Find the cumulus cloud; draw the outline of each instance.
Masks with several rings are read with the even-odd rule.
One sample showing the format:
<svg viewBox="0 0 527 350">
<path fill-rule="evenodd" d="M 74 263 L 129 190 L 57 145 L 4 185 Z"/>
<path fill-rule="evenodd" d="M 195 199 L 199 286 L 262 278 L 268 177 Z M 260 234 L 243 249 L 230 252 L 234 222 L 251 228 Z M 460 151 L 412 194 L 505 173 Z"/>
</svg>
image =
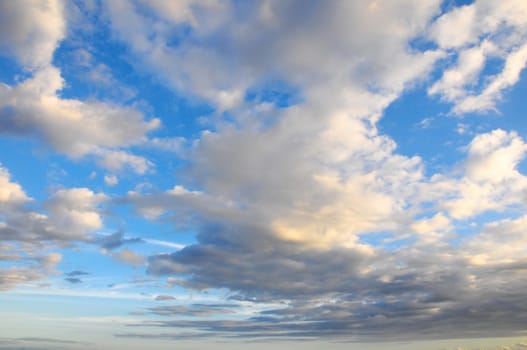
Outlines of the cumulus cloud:
<svg viewBox="0 0 527 350">
<path fill-rule="evenodd" d="M 0 290 L 7 290 L 13 288 L 18 285 L 26 284 L 46 278 L 50 274 L 55 273 L 55 268 L 62 258 L 61 254 L 54 253 L 43 255 L 17 255 L 16 259 L 17 263 L 16 265 L 11 264 L 10 266 L 0 268 Z M 0 257 L 0 261 L 5 260 Z"/>
<path fill-rule="evenodd" d="M 124 249 L 118 252 L 110 252 L 110 255 L 116 260 L 122 263 L 130 265 L 136 267 L 140 267 L 145 265 L 146 261 L 145 257 L 127 248 Z"/>
<path fill-rule="evenodd" d="M 458 114 L 496 110 L 496 105 L 502 98 L 502 92 L 516 83 L 527 62 L 527 49 L 525 42 L 527 35 L 527 6 L 523 1 L 511 0 L 499 2 L 482 0 L 468 5 L 458 7 L 440 17 L 431 27 L 429 35 L 439 46 L 457 56 L 456 64 L 444 71 L 442 77 L 428 90 L 429 94 L 439 94 L 443 100 L 454 103 L 453 113 Z M 485 64 L 492 59 L 503 62 L 503 67 L 500 72 L 493 75 L 482 74 Z"/>
<path fill-rule="evenodd" d="M 101 164 L 108 168 L 118 170 L 122 168 L 124 164 L 128 164 L 138 172 L 144 172 L 150 163 L 141 157 L 131 155 L 123 151 L 111 150 L 111 148 L 124 147 L 140 142 L 147 132 L 159 126 L 159 119 L 153 119 L 147 122 L 141 113 L 132 109 L 96 101 L 88 102 L 72 99 L 63 99 L 58 96 L 58 92 L 62 89 L 64 82 L 58 69 L 53 67 L 48 67 L 40 70 L 32 77 L 15 86 L 0 85 L 0 113 L 2 117 L 0 124 L 0 132 L 5 134 L 26 135 L 34 135 L 60 152 L 76 159 L 87 154 L 94 154 L 101 158 Z"/>
<path fill-rule="evenodd" d="M 23 67 L 31 71 L 31 76 L 12 85 L 0 84 L 0 134 L 6 134 L 35 137 L 59 152 L 73 158 L 79 158 L 91 153 L 101 160 L 98 162 L 112 170 L 119 170 L 127 163 L 136 173 L 144 173 L 151 163 L 141 157 L 130 154 L 119 149 L 142 142 L 147 133 L 159 127 L 160 123 L 158 119 L 146 120 L 142 113 L 132 108 L 94 100 L 86 101 L 61 97 L 61 91 L 66 85 L 59 68 L 52 65 L 52 56 L 60 41 L 64 38 L 66 23 L 64 6 L 61 1 L 50 1 L 45 3 L 1 2 L 2 23 L 0 45 L 5 49 L 5 53 L 15 57 Z M 110 158 L 114 159 L 117 163 L 112 163 Z"/>
<path fill-rule="evenodd" d="M 155 18 L 137 9 L 140 7 L 128 2 L 112 1 L 107 3 L 107 9 L 115 34 L 128 45 L 146 67 L 177 91 L 206 99 L 222 110 L 235 108 L 241 104 L 246 91 L 271 72 L 291 82 L 309 88 L 303 93 L 323 96 L 333 102 L 335 98 L 355 104 L 355 110 L 360 110 L 360 104 L 382 105 L 383 96 L 399 93 L 408 81 L 424 74 L 441 55 L 437 52 L 408 52 L 406 41 L 425 28 L 429 19 L 438 9 L 439 2 L 422 2 L 410 1 L 395 5 L 387 3 L 374 8 L 365 3 L 334 2 L 330 4 L 311 3 L 306 7 L 303 1 L 254 3 L 242 9 L 231 3 L 201 2 L 185 2 L 185 11 L 180 11 L 181 4 L 140 3 L 150 8 Z M 173 30 L 184 24 L 190 26 L 189 38 L 178 45 L 171 45 Z M 341 73 L 346 72 L 349 79 L 326 79 L 336 73 L 337 66 Z M 210 45 L 209 37 L 215 36 L 222 35 L 219 45 Z M 325 90 L 344 91 L 343 96 L 329 95 Z M 382 97 L 363 87 L 370 83 L 373 90 L 382 91 Z M 361 36 L 346 35 L 353 32 L 361 32 Z M 326 88 L 323 92 L 319 84 L 323 81 Z M 373 23 L 385 23 L 382 29 Z M 315 18 L 317 25 L 313 26 L 310 20 Z M 173 12 L 181 16 L 170 16 Z M 382 51 L 373 48 L 383 47 Z M 238 58 L 234 63 L 232 57 Z"/>
<path fill-rule="evenodd" d="M 516 293 L 504 294 L 492 282 L 492 266 L 477 265 L 478 244 L 460 238 L 455 230 L 486 212 L 524 206 L 525 177 L 517 170 L 525 152 L 525 142 L 517 133 L 497 130 L 477 135 L 465 148 L 466 156 L 456 168 L 426 177 L 424 161 L 420 157 L 397 154 L 395 141 L 378 131 L 377 122 L 385 108 L 408 88 L 427 80 L 437 60 L 444 59 L 449 69 L 428 91 L 456 104 L 468 97 L 467 89 L 479 83 L 488 55 L 505 58 L 521 36 L 522 24 L 496 8 L 487 11 L 500 16 L 487 18 L 471 5 L 440 14 L 439 2 L 367 3 L 332 2 L 326 6 L 293 2 L 272 2 L 244 8 L 244 20 L 237 17 L 243 12 L 234 5 L 227 13 L 223 8 L 202 8 L 196 13 L 220 13 L 211 23 L 199 15 L 174 18 L 161 14 L 162 26 L 150 27 L 152 13 L 141 12 L 131 3 L 114 2 L 108 9 L 116 35 L 171 87 L 214 103 L 219 110 L 232 109 L 234 122 L 217 122 L 213 131 L 203 132 L 189 151 L 187 165 L 180 177 L 181 183 L 169 190 L 146 193 L 130 192 L 124 201 L 149 220 L 171 221 L 176 230 L 197 230 L 197 242 L 172 253 L 155 254 L 148 258 L 148 274 L 171 277 L 171 284 L 193 289 L 229 289 L 232 299 L 258 303 L 281 301 L 283 306 L 258 313 L 253 319 L 238 321 L 230 319 L 209 321 L 161 320 L 157 325 L 196 328 L 203 331 L 261 336 L 317 337 L 354 334 L 363 338 L 404 339 L 408 337 L 483 336 L 491 329 L 495 335 L 514 335 L 523 328 L 523 311 L 510 317 L 520 298 L 522 282 L 516 281 L 512 270 L 502 276 Z M 243 100 L 226 98 L 260 85 L 269 71 L 297 87 L 304 100 L 296 105 L 274 110 L 272 122 L 248 119 Z M 170 46 L 167 28 L 175 28 L 183 21 L 190 25 L 189 40 Z M 503 15 L 518 33 L 505 48 L 492 36 L 501 29 Z M 440 47 L 419 50 L 408 43 L 424 34 Z M 208 45 L 209 25 L 220 29 L 221 46 Z M 450 40 L 452 22 L 467 27 L 467 35 Z M 481 17 L 496 21 L 494 26 L 471 29 Z M 448 57 L 454 50 L 458 61 L 449 67 Z M 262 30 L 246 31 L 248 22 Z M 132 30 L 123 19 L 139 24 Z M 492 33 L 483 42 L 480 33 Z M 160 10 L 152 5 L 153 14 Z"/>
<path fill-rule="evenodd" d="M 515 84 L 525 64 L 525 5 L 516 1 L 480 1 L 441 13 L 440 1 L 348 2 L 265 1 L 246 4 L 210 1 L 185 2 L 103 1 L 111 32 L 135 56 L 131 61 L 178 93 L 210 103 L 218 114 L 210 128 L 189 141 L 176 137 L 146 138 L 161 123 L 127 107 L 59 97 L 65 84 L 58 69 L 48 65 L 14 86 L 0 86 L 0 132 L 34 136 L 71 158 L 94 157 L 97 164 L 114 172 L 129 170 L 146 175 L 154 163 L 124 148 L 136 145 L 172 151 L 186 159 L 175 186 L 169 190 L 133 191 L 113 203 L 129 205 L 146 219 L 172 223 L 175 231 L 196 231 L 196 241 L 183 247 L 152 239 L 143 241 L 173 247 L 176 251 L 144 256 L 127 248 L 114 250 L 134 240 L 120 231 L 100 239 L 92 234 L 103 227 L 101 208 L 109 197 L 86 188 L 59 189 L 38 209 L 29 209 L 30 199 L 6 171 L 0 172 L 0 207 L 4 221 L 0 222 L 0 237 L 10 242 L 67 244 L 76 241 L 97 242 L 113 259 L 135 267 L 146 266 L 148 275 L 168 276 L 168 285 L 198 290 L 217 289 L 229 291 L 229 301 L 267 306 L 241 318 L 232 304 L 163 305 L 146 311 L 163 319 L 144 323 L 149 326 L 188 328 L 215 335 L 302 338 L 354 335 L 358 340 L 459 337 L 519 335 L 527 323 L 523 291 L 525 217 L 511 217 L 477 226 L 482 213 L 502 214 L 507 209 L 524 209 L 527 180 L 519 169 L 527 148 L 520 134 L 499 129 L 478 134 L 464 147 L 465 156 L 456 167 L 428 176 L 423 158 L 398 153 L 396 141 L 379 131 L 378 120 L 391 103 L 415 85 L 431 83 L 428 92 L 453 104 L 453 113 L 492 110 L 506 88 Z M 276 80 L 300 96 L 293 105 L 278 106 L 278 101 L 250 101 L 248 91 L 259 97 Z M 38 279 L 51 264 L 38 260 L 38 264 L 12 268 L 1 282 L 7 286 Z M 485 74 L 489 59 L 504 61 L 504 69 L 490 77 Z M 22 256 L 10 248 L 1 254 L 6 261 L 16 261 Z M 437 61 L 447 67 L 437 82 L 433 73 Z M 428 40 L 425 46 L 414 45 L 415 40 Z M 68 275 L 69 282 L 80 282 L 80 278 Z M 465 237 L 458 229 L 473 230 Z"/>
<path fill-rule="evenodd" d="M 52 56 L 60 40 L 63 39 L 66 33 L 66 21 L 64 17 L 64 6 L 62 1 L 58 0 L 53 0 L 44 2 L 33 1 L 25 2 L 18 2 L 2 1 L 0 5 L 0 47 L 4 53 L 12 54 L 26 66 L 31 69 L 47 66 L 52 61 Z"/>
<path fill-rule="evenodd" d="M 32 201 L 18 183 L 12 181 L 8 169 L 0 167 L 0 237 L 6 244 L 6 251 L 2 255 L 8 260 L 16 263 L 10 267 L 1 269 L 2 279 L 0 288 L 5 289 L 10 288 L 18 284 L 40 279 L 45 277 L 54 271 L 54 266 L 60 261 L 61 255 L 56 253 L 44 253 L 45 246 L 49 248 L 70 244 L 77 241 L 89 241 L 94 231 L 102 227 L 102 220 L 99 206 L 108 198 L 103 194 L 97 194 L 86 188 L 61 189 L 56 192 L 38 208 L 33 208 L 26 205 Z"/>
</svg>

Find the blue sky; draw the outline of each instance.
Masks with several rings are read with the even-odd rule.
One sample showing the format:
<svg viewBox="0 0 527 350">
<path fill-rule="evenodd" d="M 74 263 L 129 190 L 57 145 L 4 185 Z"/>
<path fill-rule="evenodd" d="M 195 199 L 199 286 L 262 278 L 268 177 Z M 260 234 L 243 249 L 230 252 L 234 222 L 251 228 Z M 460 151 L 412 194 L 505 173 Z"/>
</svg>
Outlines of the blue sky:
<svg viewBox="0 0 527 350">
<path fill-rule="evenodd" d="M 486 1 L 242 1 L 186 0 L 0 1 L 0 318 L 0 349 L 169 349 L 177 345 L 189 349 L 329 348 L 334 349 L 525 349 L 527 312 L 524 301 L 527 244 L 526 108 L 527 4 L 524 0 Z"/>
</svg>

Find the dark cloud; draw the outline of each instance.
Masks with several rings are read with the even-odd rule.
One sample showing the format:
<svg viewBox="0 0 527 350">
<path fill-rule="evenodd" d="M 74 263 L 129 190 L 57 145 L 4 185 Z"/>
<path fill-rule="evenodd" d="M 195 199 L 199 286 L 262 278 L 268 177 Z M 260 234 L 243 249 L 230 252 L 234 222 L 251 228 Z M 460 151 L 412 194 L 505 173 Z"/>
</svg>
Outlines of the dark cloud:
<svg viewBox="0 0 527 350">
<path fill-rule="evenodd" d="M 177 299 L 173 296 L 169 295 L 157 295 L 155 298 L 156 301 L 167 301 L 174 300 Z"/>
<path fill-rule="evenodd" d="M 9 338 L 0 338 L 0 349 L 11 350 L 41 350 L 62 349 L 67 350 L 72 345 L 79 345 L 88 347 L 92 345 L 91 343 L 72 340 L 65 339 L 61 339 L 42 337 L 29 337 Z M 33 346 L 36 342 L 37 346 Z"/>
<path fill-rule="evenodd" d="M 190 305 L 181 305 L 159 306 L 146 309 L 152 314 L 160 316 L 168 316 L 172 317 L 177 316 L 204 317 L 207 317 L 212 315 L 223 314 L 230 314 L 235 312 L 235 309 L 239 307 L 239 305 L 233 304 L 194 304 Z"/>
<path fill-rule="evenodd" d="M 79 284 L 83 282 L 82 279 L 78 278 L 70 277 L 66 278 L 64 280 L 70 283 L 75 284 Z"/>
<path fill-rule="evenodd" d="M 71 277 L 78 276 L 89 275 L 89 273 L 84 271 L 76 270 L 70 272 L 64 273 L 66 276 Z"/>
<path fill-rule="evenodd" d="M 319 249 L 275 239 L 264 232 L 255 233 L 255 228 L 239 227 L 222 227 L 217 225 L 198 234 L 199 242 L 174 253 L 151 256 L 148 270 L 150 274 L 180 276 L 175 283 L 193 289 L 225 288 L 231 291 L 229 299 L 257 304 L 279 301 L 283 306 L 262 310 L 249 319 L 234 321 L 226 315 L 223 320 L 161 320 L 154 323 L 158 326 L 197 329 L 206 333 L 215 332 L 220 336 L 254 338 L 281 337 L 286 338 L 327 337 L 357 341 L 442 339 L 447 338 L 476 338 L 494 336 L 520 336 L 527 323 L 527 309 L 522 301 L 524 297 L 522 292 L 527 286 L 521 278 L 526 266 L 519 263 L 482 266 L 472 265 L 457 253 L 457 247 L 439 244 L 434 247 L 405 246 L 392 251 L 368 253 L 357 249 L 343 248 Z M 150 307 L 149 312 L 161 316 L 179 317 L 209 316 L 211 312 L 223 314 L 237 310 L 195 306 Z M 239 239 L 242 231 L 249 237 L 259 236 L 259 240 Z"/>
<path fill-rule="evenodd" d="M 140 243 L 144 241 L 140 238 L 125 238 L 124 232 L 120 230 L 112 234 L 106 236 L 100 237 L 94 241 L 98 244 L 103 248 L 111 250 L 118 248 L 125 244 L 132 243 Z"/>
</svg>

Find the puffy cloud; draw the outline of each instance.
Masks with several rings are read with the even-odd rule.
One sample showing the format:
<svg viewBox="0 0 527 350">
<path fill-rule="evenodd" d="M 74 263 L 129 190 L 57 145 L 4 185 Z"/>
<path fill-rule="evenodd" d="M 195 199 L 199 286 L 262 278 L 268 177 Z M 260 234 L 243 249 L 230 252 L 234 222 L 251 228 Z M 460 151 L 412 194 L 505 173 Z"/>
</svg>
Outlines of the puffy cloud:
<svg viewBox="0 0 527 350">
<path fill-rule="evenodd" d="M 17 260 L 22 260 L 22 266 L 20 263 L 6 267 L 0 267 L 0 290 L 7 290 L 21 284 L 25 284 L 42 279 L 55 272 L 55 267 L 60 261 L 62 257 L 57 253 L 52 253 L 45 255 L 38 255 L 26 258 L 19 257 Z"/>
<path fill-rule="evenodd" d="M 524 203 L 524 193 L 527 189 L 527 178 L 516 169 L 520 161 L 524 158 L 527 147 L 523 139 L 516 133 L 498 129 L 488 133 L 477 135 L 467 147 L 467 158 L 464 164 L 465 172 L 463 178 L 452 178 L 441 176 L 434 176 L 429 187 L 430 194 L 435 192 L 439 195 L 433 199 L 442 201 L 440 206 L 446 209 L 453 218 L 460 219 L 465 219 L 489 210 L 503 211 L 511 206 Z"/>
<path fill-rule="evenodd" d="M 185 10 L 180 12 L 181 4 L 142 3 L 140 7 L 128 2 L 110 1 L 107 6 L 113 29 L 117 36 L 127 44 L 151 72 L 158 75 L 170 86 L 182 92 L 203 98 L 215 104 L 220 110 L 233 108 L 240 105 L 247 90 L 266 80 L 270 72 L 304 89 L 303 93 L 329 99 L 330 103 L 337 99 L 359 105 L 369 98 L 374 106 L 387 95 L 391 99 L 401 91 L 409 81 L 425 74 L 440 56 L 438 52 L 409 52 L 406 42 L 425 28 L 429 19 L 439 8 L 439 2 L 425 2 L 409 1 L 395 5 L 385 2 L 374 8 L 365 3 L 352 3 L 341 1 L 323 5 L 311 2 L 307 7 L 303 1 L 279 2 L 268 2 L 241 7 L 233 3 L 221 4 L 214 2 L 184 2 Z M 185 23 L 192 29 L 176 45 L 172 45 L 177 28 Z M 345 96 L 330 95 L 325 90 L 344 91 Z M 138 11 L 143 6 L 148 6 L 151 12 Z M 363 88 L 368 84 L 380 94 Z M 211 45 L 210 37 L 216 38 L 217 45 Z M 360 36 L 346 34 L 360 31 Z M 325 86 L 324 92 L 319 88 L 322 82 Z M 384 27 L 373 25 L 382 22 Z M 316 17 L 316 26 L 311 25 Z"/>
<path fill-rule="evenodd" d="M 60 40 L 65 36 L 66 28 L 66 21 L 64 17 L 64 3 L 60 0 L 52 0 L 44 2 L 28 0 L 30 1 L 2 1 L 0 4 L 0 47 L 4 53 L 8 53 L 13 55 L 27 67 L 33 69 L 46 66 L 50 64 L 52 60 L 52 56 Z"/>
<path fill-rule="evenodd" d="M 6 54 L 13 56 L 32 73 L 29 77 L 12 86 L 4 84 L 0 84 L 0 134 L 10 134 L 36 137 L 59 152 L 76 159 L 91 153 L 101 158 L 99 163 L 113 170 L 122 168 L 124 163 L 129 163 L 133 170 L 139 173 L 144 173 L 151 163 L 141 157 L 129 154 L 119 149 L 143 142 L 147 133 L 157 128 L 160 124 L 158 119 L 145 120 L 144 115 L 135 109 L 94 100 L 86 101 L 61 97 L 61 91 L 66 85 L 59 69 L 52 65 L 52 56 L 60 41 L 64 38 L 66 24 L 64 4 L 60 1 L 48 1 L 43 3 L 35 1 L 12 3 L 4 2 L 0 5 L 1 25 L 0 45 Z M 109 74 L 105 74 L 109 79 L 104 84 L 118 84 Z M 93 79 L 102 80 L 100 74 Z M 118 163 L 110 163 L 113 157 Z M 93 74 L 99 72 L 94 69 Z"/>
<path fill-rule="evenodd" d="M 61 231 L 65 233 L 67 237 L 85 239 L 85 233 L 93 231 L 102 227 L 102 220 L 98 208 L 101 203 L 108 198 L 103 194 L 96 194 L 86 188 L 73 188 L 75 189 L 59 190 L 46 202 L 45 206 L 49 214 L 49 219 L 56 231 Z"/>
<path fill-rule="evenodd" d="M 430 28 L 429 37 L 441 47 L 457 55 L 457 64 L 443 72 L 443 77 L 428 89 L 430 94 L 439 94 L 442 99 L 454 103 L 453 113 L 460 114 L 471 112 L 483 112 L 496 109 L 496 103 L 501 100 L 503 90 L 514 85 L 519 79 L 520 74 L 527 62 L 527 49 L 525 42 L 527 35 L 527 7 L 524 1 L 518 0 L 510 0 L 499 2 L 481 0 L 465 6 L 457 7 L 441 16 Z M 483 71 L 486 63 L 490 58 L 504 62 L 502 71 L 494 75 L 489 75 Z"/>
<path fill-rule="evenodd" d="M 489 133 L 476 136 L 472 141 L 468 147 L 468 157 L 466 165 L 467 176 L 471 179 L 477 181 L 488 181 L 498 183 L 508 180 L 512 181 L 522 176 L 517 169 L 518 164 L 524 157 L 527 150 L 527 146 L 519 135 L 515 132 L 508 132 L 498 129 Z"/>
<path fill-rule="evenodd" d="M 109 254 L 116 260 L 122 263 L 130 265 L 136 267 L 144 266 L 146 262 L 146 261 L 145 257 L 127 248 L 124 249 L 118 252 L 113 252 Z"/>
<path fill-rule="evenodd" d="M 9 289 L 18 284 L 25 283 L 41 279 L 54 272 L 54 268 L 61 258 L 60 254 L 54 253 L 45 253 L 45 249 L 72 244 L 77 241 L 89 241 L 92 233 L 103 226 L 100 211 L 100 205 L 108 198 L 103 194 L 97 194 L 85 188 L 62 189 L 55 192 L 48 200 L 41 204 L 40 210 L 27 206 L 30 199 L 20 185 L 11 181 L 8 170 L 0 167 L 0 191 L 2 195 L 0 202 L 0 237 L 5 244 L 5 251 L 0 250 L 0 260 L 6 260 L 12 262 L 9 267 L 0 269 L 0 289 Z"/>
<path fill-rule="evenodd" d="M 14 206 L 18 206 L 30 200 L 30 199 L 19 184 L 11 181 L 10 175 L 9 171 L 0 165 L 0 208 L 5 207 Z"/>
<path fill-rule="evenodd" d="M 135 155 L 125 151 L 117 150 L 97 149 L 96 151 L 97 163 L 107 169 L 114 171 L 120 171 L 126 168 L 133 170 L 136 174 L 143 174 L 154 165 L 154 164 L 144 157 Z"/>
<path fill-rule="evenodd" d="M 105 184 L 109 186 L 116 186 L 114 185 L 118 184 L 118 178 L 114 175 L 105 175 L 104 180 Z"/>
<path fill-rule="evenodd" d="M 124 151 L 107 151 L 100 148 L 124 147 L 140 142 L 147 132 L 159 126 L 159 119 L 153 119 L 147 122 L 141 113 L 132 109 L 116 106 L 101 102 L 85 102 L 73 99 L 64 99 L 59 97 L 58 92 L 65 85 L 58 69 L 53 67 L 47 67 L 36 72 L 34 76 L 13 87 L 5 85 L 0 86 L 0 113 L 2 117 L 0 124 L 0 132 L 18 135 L 34 134 L 43 141 L 52 146 L 58 151 L 75 158 L 90 154 L 104 153 L 102 163 L 106 165 L 105 159 L 115 154 L 125 154 Z M 139 171 L 143 171 L 146 165 L 146 164 L 134 165 Z M 117 166 L 127 160 L 121 159 Z"/>
</svg>

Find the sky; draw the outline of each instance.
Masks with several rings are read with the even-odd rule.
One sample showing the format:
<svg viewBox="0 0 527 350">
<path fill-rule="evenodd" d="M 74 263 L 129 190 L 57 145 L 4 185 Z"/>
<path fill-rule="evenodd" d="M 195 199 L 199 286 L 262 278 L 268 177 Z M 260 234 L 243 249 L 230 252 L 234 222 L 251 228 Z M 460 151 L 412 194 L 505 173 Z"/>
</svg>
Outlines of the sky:
<svg viewBox="0 0 527 350">
<path fill-rule="evenodd" d="M 0 349 L 64 350 L 165 349 L 321 349 L 519 350 L 527 348 L 527 162 L 527 98 L 527 2 L 523 0 L 403 0 L 391 1 L 317 0 L 84 0 L 0 0 Z"/>
</svg>

